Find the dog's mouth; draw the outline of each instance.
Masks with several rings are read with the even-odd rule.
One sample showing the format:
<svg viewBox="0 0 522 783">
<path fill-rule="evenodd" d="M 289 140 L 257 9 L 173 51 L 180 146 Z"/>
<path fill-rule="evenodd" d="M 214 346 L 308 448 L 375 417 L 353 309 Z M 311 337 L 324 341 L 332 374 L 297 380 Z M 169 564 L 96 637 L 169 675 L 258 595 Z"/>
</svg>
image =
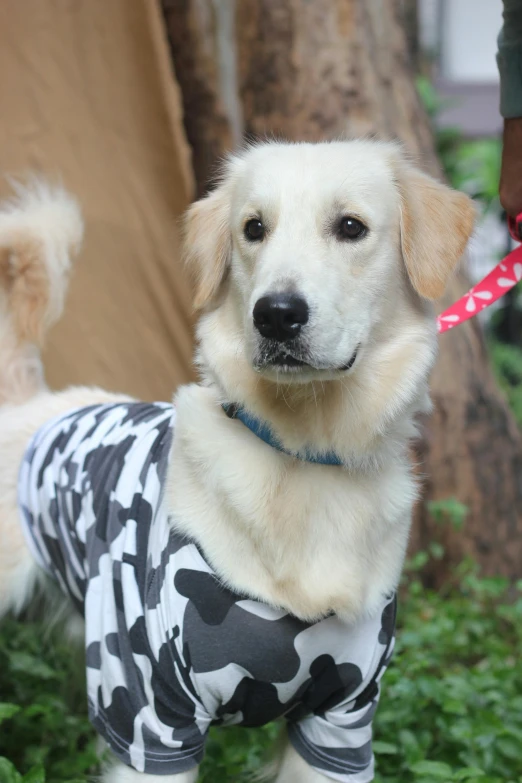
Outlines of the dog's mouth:
<svg viewBox="0 0 522 783">
<path fill-rule="evenodd" d="M 360 345 L 358 345 L 348 361 L 342 365 L 337 367 L 319 365 L 311 361 L 309 357 L 302 357 L 296 356 L 285 351 L 280 351 L 270 356 L 264 357 L 264 361 L 256 363 L 256 369 L 260 370 L 273 368 L 280 372 L 296 373 L 302 370 L 344 372 L 351 370 L 355 363 L 360 349 Z"/>
<path fill-rule="evenodd" d="M 292 369 L 302 367 L 311 367 L 310 363 L 302 359 L 300 359 L 290 354 L 282 354 L 282 353 L 272 358 L 266 365 L 269 366 L 277 367 L 281 369 Z"/>
<path fill-rule="evenodd" d="M 341 371 L 347 371 L 351 369 L 354 365 L 356 361 L 359 352 L 360 346 L 359 344 L 354 351 L 351 357 L 347 363 L 338 368 Z"/>
</svg>

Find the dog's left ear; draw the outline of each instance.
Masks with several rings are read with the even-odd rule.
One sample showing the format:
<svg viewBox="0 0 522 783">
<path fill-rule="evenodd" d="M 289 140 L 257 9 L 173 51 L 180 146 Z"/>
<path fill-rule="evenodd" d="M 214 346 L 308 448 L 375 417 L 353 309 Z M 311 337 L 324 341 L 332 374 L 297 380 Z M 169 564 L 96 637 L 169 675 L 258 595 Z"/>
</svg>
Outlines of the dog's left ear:
<svg viewBox="0 0 522 783">
<path fill-rule="evenodd" d="M 216 296 L 227 273 L 231 248 L 230 221 L 230 197 L 228 184 L 225 182 L 205 197 L 191 205 L 184 218 L 184 259 L 194 284 L 194 309 L 200 310 L 209 305 Z"/>
<path fill-rule="evenodd" d="M 430 300 L 438 299 L 443 295 L 448 281 L 464 251 L 473 229 L 475 217 L 474 203 L 466 195 L 440 183 L 403 161 L 397 174 L 401 201 L 400 231 L 402 252 L 407 272 L 413 286 L 419 295 Z"/>
</svg>

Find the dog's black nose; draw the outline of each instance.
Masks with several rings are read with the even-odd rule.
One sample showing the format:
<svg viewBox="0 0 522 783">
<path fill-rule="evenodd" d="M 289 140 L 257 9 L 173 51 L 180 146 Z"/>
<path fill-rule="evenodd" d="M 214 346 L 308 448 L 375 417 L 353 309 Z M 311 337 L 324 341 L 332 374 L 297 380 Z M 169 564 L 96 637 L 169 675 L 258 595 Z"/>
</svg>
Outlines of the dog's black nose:
<svg viewBox="0 0 522 783">
<path fill-rule="evenodd" d="M 309 310 L 306 301 L 297 294 L 270 294 L 259 299 L 256 303 L 253 310 L 253 318 L 255 326 L 262 336 L 282 342 L 294 339 L 299 333 L 303 325 L 307 323 L 309 316 Z"/>
</svg>

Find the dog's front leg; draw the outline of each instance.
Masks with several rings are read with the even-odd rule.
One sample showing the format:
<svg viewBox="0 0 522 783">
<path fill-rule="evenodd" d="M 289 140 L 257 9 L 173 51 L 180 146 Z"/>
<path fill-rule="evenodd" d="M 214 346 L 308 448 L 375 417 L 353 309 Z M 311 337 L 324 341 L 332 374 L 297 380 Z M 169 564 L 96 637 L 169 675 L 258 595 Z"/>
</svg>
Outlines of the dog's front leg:
<svg viewBox="0 0 522 783">
<path fill-rule="evenodd" d="M 196 783 L 198 775 L 198 767 L 194 767 L 188 771 L 171 775 L 155 775 L 139 772 L 115 759 L 104 771 L 102 777 L 103 783 L 160 783 Z M 302 783 L 308 783 L 306 780 Z"/>
<path fill-rule="evenodd" d="M 331 783 L 331 779 L 313 769 L 306 763 L 289 742 L 287 742 L 277 776 L 275 782 L 276 783 Z"/>
</svg>

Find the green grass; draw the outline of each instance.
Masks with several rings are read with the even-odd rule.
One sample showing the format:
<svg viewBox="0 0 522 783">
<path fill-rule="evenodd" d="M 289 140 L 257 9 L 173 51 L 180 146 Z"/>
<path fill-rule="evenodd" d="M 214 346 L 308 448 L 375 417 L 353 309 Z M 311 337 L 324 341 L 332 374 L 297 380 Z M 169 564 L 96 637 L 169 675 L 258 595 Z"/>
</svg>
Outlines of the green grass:
<svg viewBox="0 0 522 783">
<path fill-rule="evenodd" d="M 405 577 L 399 612 L 399 629 L 396 653 L 383 682 L 383 692 L 374 730 L 378 783 L 444 783 L 469 780 L 478 783 L 522 783 L 522 668 L 519 661 L 522 648 L 522 593 L 510 591 L 502 579 L 480 579 L 470 565 L 463 566 L 445 591 L 436 593 L 421 586 L 418 569 L 426 557 L 416 557 Z M 99 771 L 94 736 L 86 717 L 83 665 L 75 650 L 37 623 L 20 624 L 9 618 L 0 625 L 0 783 L 82 781 Z M 278 735 L 278 726 L 272 725 L 260 730 L 220 729 L 211 732 L 201 778 L 204 783 L 244 782 L 260 765 Z"/>
</svg>

